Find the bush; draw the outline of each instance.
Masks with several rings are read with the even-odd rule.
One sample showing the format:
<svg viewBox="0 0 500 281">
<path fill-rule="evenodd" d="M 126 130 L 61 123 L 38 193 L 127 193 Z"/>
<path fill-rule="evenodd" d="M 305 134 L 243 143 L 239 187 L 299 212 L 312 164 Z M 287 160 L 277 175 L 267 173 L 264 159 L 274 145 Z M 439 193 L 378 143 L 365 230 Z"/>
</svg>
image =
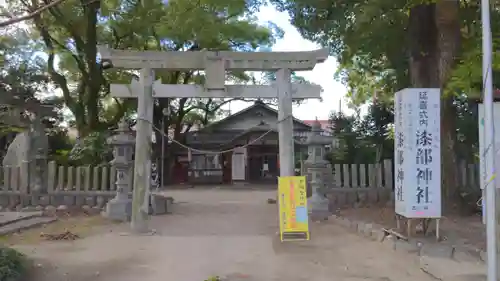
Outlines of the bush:
<svg viewBox="0 0 500 281">
<path fill-rule="evenodd" d="M 110 132 L 92 132 L 87 136 L 77 141 L 72 149 L 69 154 L 69 160 L 75 165 L 96 165 L 108 162 L 112 159 L 112 148 L 107 142 L 107 138 L 110 136 Z"/>
<path fill-rule="evenodd" d="M 0 246 L 0 281 L 19 281 L 24 277 L 27 272 L 27 260 L 25 256 L 19 252 L 13 249 L 5 247 Z"/>
</svg>

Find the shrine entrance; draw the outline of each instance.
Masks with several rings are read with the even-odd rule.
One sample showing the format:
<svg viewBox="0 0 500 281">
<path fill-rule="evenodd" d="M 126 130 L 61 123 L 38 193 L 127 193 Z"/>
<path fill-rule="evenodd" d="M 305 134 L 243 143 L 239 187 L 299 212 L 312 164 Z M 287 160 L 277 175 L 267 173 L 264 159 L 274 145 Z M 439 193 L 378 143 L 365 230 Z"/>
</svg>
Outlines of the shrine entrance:
<svg viewBox="0 0 500 281">
<path fill-rule="evenodd" d="M 295 172 L 292 103 L 293 99 L 320 98 L 321 89 L 319 85 L 291 83 L 291 71 L 299 71 L 312 70 L 316 64 L 325 61 L 328 56 L 328 50 L 324 49 L 314 51 L 298 52 L 243 52 L 221 51 L 173 52 L 116 50 L 100 46 L 98 50 L 102 59 L 111 63 L 113 67 L 129 69 L 140 69 L 140 78 L 129 85 L 114 84 L 110 86 L 112 96 L 118 98 L 138 98 L 134 171 L 132 213 L 132 228 L 137 231 L 146 231 L 149 201 L 149 192 L 151 180 L 151 137 L 153 133 L 153 110 L 155 98 L 248 98 L 277 99 L 279 107 L 278 122 L 274 124 L 272 130 L 278 130 L 279 138 L 279 176 L 293 176 Z M 180 71 L 203 70 L 205 74 L 205 85 L 179 85 L 163 84 L 159 81 L 154 81 L 154 69 L 176 70 Z M 226 72 L 231 70 L 244 71 L 276 71 L 276 82 L 271 85 L 225 85 Z M 263 158 L 259 160 L 252 160 L 256 163 L 265 160 L 274 163 L 274 158 Z M 247 144 L 239 148 L 246 156 Z M 209 153 L 221 153 L 225 152 L 198 151 Z M 232 173 L 236 172 L 233 166 Z"/>
<path fill-rule="evenodd" d="M 279 149 L 277 145 L 263 145 L 259 146 L 250 146 L 248 154 L 248 176 L 249 182 L 254 183 L 277 183 L 277 178 L 279 175 L 279 168 L 278 163 L 279 153 Z"/>
</svg>

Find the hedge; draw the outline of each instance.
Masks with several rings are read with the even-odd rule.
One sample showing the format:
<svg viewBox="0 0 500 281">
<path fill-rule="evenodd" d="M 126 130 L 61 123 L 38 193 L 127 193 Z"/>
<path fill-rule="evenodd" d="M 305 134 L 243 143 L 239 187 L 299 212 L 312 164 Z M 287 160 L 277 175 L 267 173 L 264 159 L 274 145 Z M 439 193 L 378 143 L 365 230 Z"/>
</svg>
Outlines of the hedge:
<svg viewBox="0 0 500 281">
<path fill-rule="evenodd" d="M 19 252 L 11 248 L 0 246 L 0 281 L 20 281 L 24 277 L 27 272 L 27 260 L 26 256 Z"/>
</svg>

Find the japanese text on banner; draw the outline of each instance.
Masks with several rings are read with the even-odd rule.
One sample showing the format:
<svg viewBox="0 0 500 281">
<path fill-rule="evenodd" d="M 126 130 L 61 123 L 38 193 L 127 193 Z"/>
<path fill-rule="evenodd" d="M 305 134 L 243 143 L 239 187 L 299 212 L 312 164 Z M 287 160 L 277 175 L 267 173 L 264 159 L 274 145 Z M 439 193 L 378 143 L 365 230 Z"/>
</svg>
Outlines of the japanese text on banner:
<svg viewBox="0 0 500 281">
<path fill-rule="evenodd" d="M 280 233 L 289 232 L 301 232 L 308 233 L 308 218 L 307 209 L 306 186 L 306 181 L 304 176 L 296 176 L 292 177 L 280 177 L 278 185 L 279 199 L 280 225 Z"/>
</svg>

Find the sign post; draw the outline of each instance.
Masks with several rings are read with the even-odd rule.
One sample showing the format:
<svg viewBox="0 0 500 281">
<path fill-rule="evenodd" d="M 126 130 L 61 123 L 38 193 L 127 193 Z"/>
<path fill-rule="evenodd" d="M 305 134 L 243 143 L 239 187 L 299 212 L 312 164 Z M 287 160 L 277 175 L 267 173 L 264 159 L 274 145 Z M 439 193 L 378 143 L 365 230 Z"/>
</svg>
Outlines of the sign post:
<svg viewBox="0 0 500 281">
<path fill-rule="evenodd" d="M 279 204 L 279 212 L 280 234 L 281 241 L 309 240 L 310 236 L 309 233 L 307 199 L 306 192 L 306 176 L 287 176 L 285 177 L 279 177 L 278 182 Z"/>
<path fill-rule="evenodd" d="M 441 216 L 441 175 L 440 130 L 440 89 L 426 88 L 411 88 L 396 93 L 395 112 L 395 213 L 408 219 L 408 235 L 410 235 L 411 228 L 410 219 L 436 219 L 436 235 L 439 239 L 439 220 Z"/>
</svg>

